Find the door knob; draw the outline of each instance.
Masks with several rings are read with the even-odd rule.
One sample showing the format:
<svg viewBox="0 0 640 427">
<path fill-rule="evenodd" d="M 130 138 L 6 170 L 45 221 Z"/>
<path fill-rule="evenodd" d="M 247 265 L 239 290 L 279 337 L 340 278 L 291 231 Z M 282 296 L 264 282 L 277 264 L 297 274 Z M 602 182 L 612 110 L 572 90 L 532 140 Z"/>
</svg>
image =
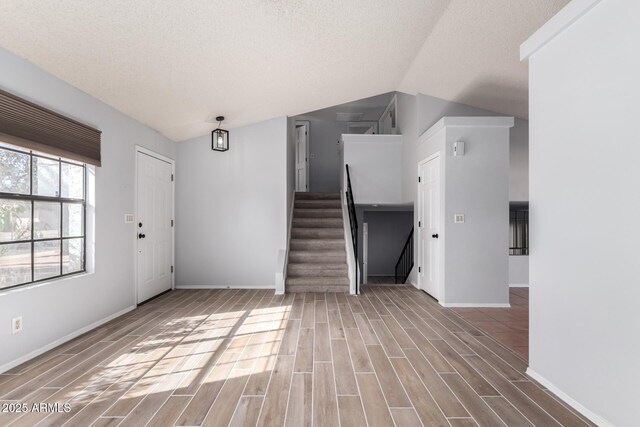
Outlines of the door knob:
<svg viewBox="0 0 640 427">
<path fill-rule="evenodd" d="M 436 234 L 432 234 L 432 238 L 436 238 L 436 240 L 439 236 L 437 233 Z"/>
<path fill-rule="evenodd" d="M 144 239 L 146 237 L 145 234 L 140 233 L 139 235 L 138 233 L 138 238 L 140 239 Z"/>
</svg>

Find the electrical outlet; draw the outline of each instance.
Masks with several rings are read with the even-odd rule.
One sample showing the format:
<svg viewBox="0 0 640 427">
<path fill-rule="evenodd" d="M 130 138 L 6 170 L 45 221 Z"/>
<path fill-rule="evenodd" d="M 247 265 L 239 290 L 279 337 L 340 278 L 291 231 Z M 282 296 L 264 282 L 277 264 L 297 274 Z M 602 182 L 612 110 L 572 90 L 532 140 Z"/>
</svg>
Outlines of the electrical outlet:
<svg viewBox="0 0 640 427">
<path fill-rule="evenodd" d="M 18 316 L 20 317 L 13 318 L 12 321 L 12 334 L 16 334 L 22 331 L 23 327 L 23 323 L 22 316 Z"/>
</svg>

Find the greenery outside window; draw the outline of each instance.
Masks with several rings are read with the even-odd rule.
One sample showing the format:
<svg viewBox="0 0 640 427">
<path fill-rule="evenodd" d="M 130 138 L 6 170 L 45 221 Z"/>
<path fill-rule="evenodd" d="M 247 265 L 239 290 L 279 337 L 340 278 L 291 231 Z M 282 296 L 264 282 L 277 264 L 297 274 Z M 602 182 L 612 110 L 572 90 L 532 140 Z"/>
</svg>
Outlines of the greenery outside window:
<svg viewBox="0 0 640 427">
<path fill-rule="evenodd" d="M 84 272 L 86 268 L 86 199 L 85 194 L 86 164 L 0 143 L 0 290 Z"/>
</svg>

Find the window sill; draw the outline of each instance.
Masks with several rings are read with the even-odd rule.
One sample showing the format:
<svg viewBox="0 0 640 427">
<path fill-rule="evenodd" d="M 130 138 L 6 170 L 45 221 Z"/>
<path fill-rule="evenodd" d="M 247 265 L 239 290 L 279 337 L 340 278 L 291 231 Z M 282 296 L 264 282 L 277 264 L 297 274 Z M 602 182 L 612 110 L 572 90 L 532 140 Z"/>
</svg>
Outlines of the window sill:
<svg viewBox="0 0 640 427">
<path fill-rule="evenodd" d="M 86 271 L 84 272 L 73 273 L 65 276 L 57 277 L 33 283 L 23 285 L 19 285 L 14 287 L 4 289 L 0 289 L 0 297 L 11 294 L 30 290 L 49 285 L 56 284 L 64 283 L 68 281 L 92 275 L 95 273 Z"/>
</svg>

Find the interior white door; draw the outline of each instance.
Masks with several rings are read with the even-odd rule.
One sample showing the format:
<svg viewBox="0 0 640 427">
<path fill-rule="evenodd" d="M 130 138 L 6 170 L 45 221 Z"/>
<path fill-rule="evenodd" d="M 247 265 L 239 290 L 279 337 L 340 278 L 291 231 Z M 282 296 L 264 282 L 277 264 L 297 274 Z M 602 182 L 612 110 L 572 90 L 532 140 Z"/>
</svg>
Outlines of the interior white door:
<svg viewBox="0 0 640 427">
<path fill-rule="evenodd" d="M 418 284 L 420 288 L 435 298 L 439 300 L 441 296 L 440 275 L 440 239 L 441 229 L 440 206 L 440 158 L 439 156 L 419 165 L 419 174 L 420 180 L 418 187 L 419 212 L 418 216 L 419 224 L 419 263 Z"/>
<path fill-rule="evenodd" d="M 307 150 L 307 137 L 308 135 L 307 126 L 297 126 L 296 131 L 296 192 L 304 192 L 308 191 L 307 172 L 307 165 L 308 161 Z"/>
<path fill-rule="evenodd" d="M 137 302 L 140 303 L 172 288 L 172 259 L 173 255 L 172 220 L 172 164 L 138 151 L 137 156 L 137 225 Z"/>
</svg>

